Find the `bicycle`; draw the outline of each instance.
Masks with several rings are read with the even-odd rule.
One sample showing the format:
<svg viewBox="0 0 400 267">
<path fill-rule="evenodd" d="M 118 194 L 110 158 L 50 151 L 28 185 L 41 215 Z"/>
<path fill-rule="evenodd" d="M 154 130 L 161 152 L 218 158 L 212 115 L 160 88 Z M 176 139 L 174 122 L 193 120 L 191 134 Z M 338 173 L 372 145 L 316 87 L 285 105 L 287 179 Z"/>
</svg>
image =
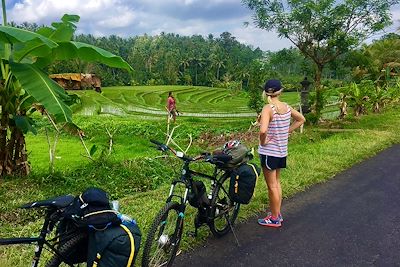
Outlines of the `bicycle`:
<svg viewBox="0 0 400 267">
<path fill-rule="evenodd" d="M 194 157 L 189 157 L 182 152 L 176 151 L 170 147 L 155 140 L 150 141 L 157 146 L 155 147 L 164 152 L 171 151 L 175 156 L 183 161 L 180 179 L 172 180 L 168 198 L 165 205 L 156 216 L 148 233 L 143 253 L 142 262 L 142 267 L 153 266 L 171 266 L 175 258 L 178 251 L 183 231 L 183 224 L 185 217 L 185 210 L 188 202 L 195 202 L 193 198 L 202 200 L 202 202 L 198 207 L 198 212 L 195 219 L 195 236 L 197 233 L 197 229 L 204 224 L 208 225 L 213 235 L 217 237 L 221 237 L 233 229 L 233 225 L 237 217 L 240 208 L 240 204 L 232 201 L 229 195 L 229 185 L 230 171 L 222 168 L 224 164 L 231 160 L 231 156 L 223 154 L 212 155 L 207 153 Z M 201 160 L 215 165 L 214 170 L 212 175 L 198 172 L 190 169 L 190 164 Z M 211 187 L 209 191 L 208 196 L 202 197 L 203 192 L 199 192 L 198 182 L 192 179 L 195 177 L 201 177 L 211 180 Z M 179 195 L 175 194 L 175 187 L 178 185 L 183 185 L 185 189 L 184 194 Z"/>
<path fill-rule="evenodd" d="M 21 208 L 27 209 L 38 208 L 45 210 L 45 219 L 38 237 L 0 238 L 0 245 L 6 245 L 29 244 L 36 243 L 34 255 L 31 266 L 35 267 L 39 266 L 39 261 L 42 255 L 43 249 L 46 249 L 52 253 L 50 260 L 46 263 L 45 267 L 54 267 L 66 265 L 69 266 L 76 266 L 75 264 L 81 263 L 86 261 L 85 257 L 80 258 L 75 254 L 78 252 L 82 252 L 87 246 L 87 233 L 81 230 L 77 227 L 73 227 L 73 224 L 68 224 L 68 229 L 60 233 L 57 229 L 54 233 L 53 231 L 61 223 L 63 217 L 62 214 L 65 208 L 71 204 L 75 197 L 72 195 L 65 195 L 45 200 L 28 203 L 21 206 Z M 49 234 L 54 234 L 53 237 L 47 238 Z"/>
</svg>

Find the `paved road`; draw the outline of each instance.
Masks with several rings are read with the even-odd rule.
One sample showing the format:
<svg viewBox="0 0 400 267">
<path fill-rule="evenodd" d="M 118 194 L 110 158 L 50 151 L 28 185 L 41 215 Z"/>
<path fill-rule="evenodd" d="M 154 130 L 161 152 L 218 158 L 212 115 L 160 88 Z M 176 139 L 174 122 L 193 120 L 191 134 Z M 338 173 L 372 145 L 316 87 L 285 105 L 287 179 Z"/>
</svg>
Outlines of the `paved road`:
<svg viewBox="0 0 400 267">
<path fill-rule="evenodd" d="M 276 229 L 265 228 L 257 225 L 256 218 L 252 218 L 247 222 L 236 226 L 236 233 L 240 242 L 240 247 L 236 244 L 232 234 L 221 239 L 209 238 L 207 243 L 202 247 L 177 257 L 175 266 L 310 266 L 400 266 L 400 145 L 396 145 L 338 175 L 327 183 L 316 185 L 306 192 L 300 193 L 285 201 L 283 205 L 284 219 L 283 227 Z"/>
</svg>

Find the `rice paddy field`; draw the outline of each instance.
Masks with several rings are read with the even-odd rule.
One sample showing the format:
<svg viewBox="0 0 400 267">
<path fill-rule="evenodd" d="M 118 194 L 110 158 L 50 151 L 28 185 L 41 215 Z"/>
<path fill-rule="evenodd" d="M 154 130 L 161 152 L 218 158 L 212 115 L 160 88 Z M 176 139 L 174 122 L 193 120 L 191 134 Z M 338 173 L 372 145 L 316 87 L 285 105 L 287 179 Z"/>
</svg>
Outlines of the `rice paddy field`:
<svg viewBox="0 0 400 267">
<path fill-rule="evenodd" d="M 250 117 L 255 116 L 254 112 L 247 107 L 248 100 L 246 92 L 236 92 L 231 90 L 220 88 L 185 86 L 136 86 L 134 87 L 113 87 L 103 88 L 101 94 L 94 91 L 70 91 L 70 93 L 75 93 L 80 96 L 82 102 L 74 107 L 75 114 L 80 115 L 89 115 L 106 114 L 123 116 L 128 115 L 164 115 L 166 112 L 165 108 L 168 92 L 172 92 L 177 101 L 177 108 L 181 112 L 181 116 L 190 117 Z M 299 102 L 299 97 L 297 93 L 293 92 L 288 92 L 283 95 L 283 100 L 288 102 L 291 106 Z"/>
</svg>

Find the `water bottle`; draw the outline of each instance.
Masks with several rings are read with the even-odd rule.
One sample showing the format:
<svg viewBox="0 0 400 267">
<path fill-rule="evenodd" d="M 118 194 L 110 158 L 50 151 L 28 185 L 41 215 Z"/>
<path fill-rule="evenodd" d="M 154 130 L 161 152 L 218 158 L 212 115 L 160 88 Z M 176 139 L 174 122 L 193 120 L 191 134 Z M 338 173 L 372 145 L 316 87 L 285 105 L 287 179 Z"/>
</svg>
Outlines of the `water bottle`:
<svg viewBox="0 0 400 267">
<path fill-rule="evenodd" d="M 119 219 L 121 220 L 122 224 L 136 224 L 136 221 L 130 217 L 124 214 L 119 213 L 118 216 Z"/>
<path fill-rule="evenodd" d="M 119 201 L 118 200 L 114 200 L 110 203 L 112 204 L 112 209 L 118 212 L 119 210 Z"/>
</svg>

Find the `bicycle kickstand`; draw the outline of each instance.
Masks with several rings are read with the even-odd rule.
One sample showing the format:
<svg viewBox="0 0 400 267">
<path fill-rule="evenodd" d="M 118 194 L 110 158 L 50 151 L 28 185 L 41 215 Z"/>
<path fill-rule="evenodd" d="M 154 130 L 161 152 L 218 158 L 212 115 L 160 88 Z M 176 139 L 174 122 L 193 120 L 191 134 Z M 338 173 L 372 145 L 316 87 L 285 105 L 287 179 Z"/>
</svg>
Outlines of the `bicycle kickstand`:
<svg viewBox="0 0 400 267">
<path fill-rule="evenodd" d="M 239 248 L 240 246 L 240 244 L 236 234 L 233 226 L 228 218 L 227 219 L 229 220 L 227 220 L 233 234 L 235 239 L 238 246 Z"/>
</svg>

